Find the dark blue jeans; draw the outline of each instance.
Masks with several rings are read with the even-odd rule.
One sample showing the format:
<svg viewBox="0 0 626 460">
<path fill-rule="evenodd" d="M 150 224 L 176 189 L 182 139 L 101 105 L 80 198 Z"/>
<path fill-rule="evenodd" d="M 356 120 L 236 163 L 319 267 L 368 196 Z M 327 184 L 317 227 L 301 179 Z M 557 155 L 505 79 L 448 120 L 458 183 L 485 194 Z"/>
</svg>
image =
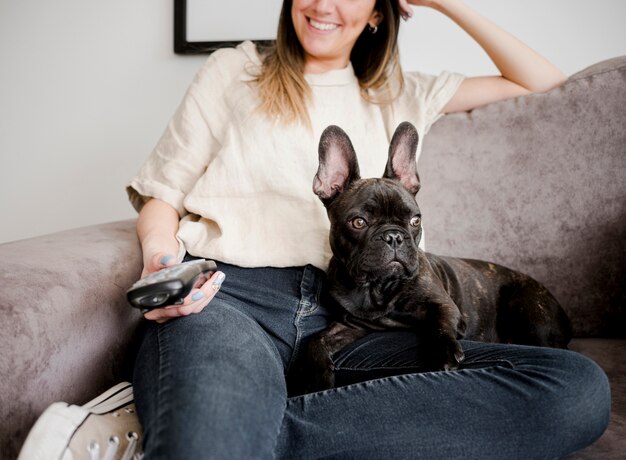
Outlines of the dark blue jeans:
<svg viewBox="0 0 626 460">
<path fill-rule="evenodd" d="M 325 275 L 313 267 L 245 269 L 218 263 L 226 278 L 221 290 L 202 313 L 159 324 L 146 324 L 134 375 L 136 405 L 145 430 L 146 458 L 195 459 L 335 458 L 340 459 L 541 459 L 559 458 L 587 446 L 600 436 L 609 421 L 610 393 L 606 376 L 592 361 L 577 353 L 561 350 L 463 341 L 466 360 L 461 370 L 449 372 L 420 372 L 419 355 L 425 353 L 414 333 L 389 331 L 369 335 L 336 355 L 338 380 L 348 385 L 313 394 L 288 397 L 285 374 L 292 368 L 307 338 L 326 327 L 330 317 L 320 298 Z"/>
</svg>

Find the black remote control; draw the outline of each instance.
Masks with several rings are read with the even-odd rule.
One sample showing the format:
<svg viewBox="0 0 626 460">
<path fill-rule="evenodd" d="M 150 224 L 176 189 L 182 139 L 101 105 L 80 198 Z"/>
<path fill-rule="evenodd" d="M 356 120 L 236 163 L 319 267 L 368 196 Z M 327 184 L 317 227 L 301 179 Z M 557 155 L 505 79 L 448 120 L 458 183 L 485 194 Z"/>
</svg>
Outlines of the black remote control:
<svg viewBox="0 0 626 460">
<path fill-rule="evenodd" d="M 199 259 L 162 269 L 139 280 L 127 291 L 127 298 L 132 306 L 142 309 L 154 309 L 169 305 L 183 304 L 184 298 L 188 295 L 199 278 L 217 270 L 216 262 Z"/>
</svg>

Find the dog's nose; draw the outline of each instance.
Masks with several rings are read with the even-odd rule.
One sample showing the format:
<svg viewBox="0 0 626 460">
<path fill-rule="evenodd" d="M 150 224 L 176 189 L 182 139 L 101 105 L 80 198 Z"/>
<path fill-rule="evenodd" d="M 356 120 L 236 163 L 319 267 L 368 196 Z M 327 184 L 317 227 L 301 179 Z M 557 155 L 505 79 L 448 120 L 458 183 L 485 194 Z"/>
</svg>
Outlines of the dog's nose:
<svg viewBox="0 0 626 460">
<path fill-rule="evenodd" d="M 394 231 L 388 231 L 384 234 L 383 238 L 386 243 L 394 249 L 402 245 L 404 237 L 401 233 L 402 232 Z"/>
</svg>

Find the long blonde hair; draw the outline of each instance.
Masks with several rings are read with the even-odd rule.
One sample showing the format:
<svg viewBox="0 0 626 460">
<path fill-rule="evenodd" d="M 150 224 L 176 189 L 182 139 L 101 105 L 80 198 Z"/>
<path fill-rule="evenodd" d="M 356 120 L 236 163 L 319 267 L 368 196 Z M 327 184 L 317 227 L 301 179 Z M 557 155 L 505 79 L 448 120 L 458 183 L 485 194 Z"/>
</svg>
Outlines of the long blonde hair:
<svg viewBox="0 0 626 460">
<path fill-rule="evenodd" d="M 310 97 L 310 89 L 304 77 L 304 51 L 297 37 L 291 16 L 292 0 L 284 0 L 280 14 L 277 37 L 275 43 L 261 52 L 263 61 L 261 71 L 256 80 L 262 101 L 259 108 L 264 113 L 285 123 L 300 121 L 310 126 L 310 122 L 306 105 Z M 350 59 L 360 86 L 362 96 L 369 102 L 379 104 L 388 104 L 399 95 L 403 85 L 397 42 L 400 19 L 400 14 L 397 0 L 376 0 L 375 10 L 381 13 L 383 18 L 375 33 L 365 29 L 358 38 L 351 53 Z"/>
</svg>

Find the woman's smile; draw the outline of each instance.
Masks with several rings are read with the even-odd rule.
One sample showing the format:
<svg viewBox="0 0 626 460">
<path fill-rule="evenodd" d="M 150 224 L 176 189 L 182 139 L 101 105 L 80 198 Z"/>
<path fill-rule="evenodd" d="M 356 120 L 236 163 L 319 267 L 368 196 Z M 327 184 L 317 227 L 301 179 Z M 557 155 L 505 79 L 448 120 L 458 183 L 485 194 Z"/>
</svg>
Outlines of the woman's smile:
<svg viewBox="0 0 626 460">
<path fill-rule="evenodd" d="M 339 26 L 338 24 L 337 24 L 321 21 L 316 20 L 312 18 L 307 18 L 308 20 L 309 25 L 314 29 L 324 32 L 328 32 L 336 30 Z"/>
<path fill-rule="evenodd" d="M 369 23 L 377 24 L 379 14 L 374 10 L 375 0 L 353 0 L 349 1 L 329 0 L 294 0 L 292 6 L 292 21 L 297 36 L 305 54 L 305 73 L 318 73 L 330 70 L 344 68 L 348 65 L 352 49 L 358 38 Z"/>
</svg>

